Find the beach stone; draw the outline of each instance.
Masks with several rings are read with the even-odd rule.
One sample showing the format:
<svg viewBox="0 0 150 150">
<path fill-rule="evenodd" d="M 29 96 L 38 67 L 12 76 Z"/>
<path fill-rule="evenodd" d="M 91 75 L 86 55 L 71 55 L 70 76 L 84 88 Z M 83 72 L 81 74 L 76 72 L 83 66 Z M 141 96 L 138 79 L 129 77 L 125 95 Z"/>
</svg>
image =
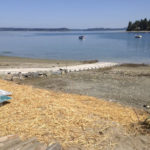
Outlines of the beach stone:
<svg viewBox="0 0 150 150">
<path fill-rule="evenodd" d="M 38 77 L 38 73 L 30 72 L 29 72 L 25 74 L 24 73 L 23 77 L 28 78 Z"/>
<path fill-rule="evenodd" d="M 20 81 L 22 78 L 23 80 L 22 76 L 22 72 L 20 72 L 16 75 Z"/>
<path fill-rule="evenodd" d="M 60 75 L 61 73 L 61 71 L 56 71 L 52 72 L 52 75 Z"/>
<path fill-rule="evenodd" d="M 16 81 L 20 78 L 16 75 L 13 75 L 12 80 L 12 81 Z"/>
<path fill-rule="evenodd" d="M 31 72 L 29 73 L 28 74 L 30 78 L 36 77 L 36 75 L 39 75 L 33 72 Z"/>
<path fill-rule="evenodd" d="M 51 76 L 52 74 L 52 72 L 46 72 L 47 77 L 48 76 Z"/>
<path fill-rule="evenodd" d="M 47 75 L 48 77 L 47 72 L 28 72 L 30 73 L 23 74 L 22 77 L 25 78 L 34 78 L 43 77 L 47 77 Z"/>
<path fill-rule="evenodd" d="M 24 75 L 25 78 L 28 78 L 33 74 L 30 72 L 25 74 Z"/>
<path fill-rule="evenodd" d="M 5 77 L 4 79 L 9 81 L 13 81 L 13 75 L 10 73 L 8 73 Z"/>
<path fill-rule="evenodd" d="M 47 77 L 47 74 L 44 72 L 38 72 L 38 76 L 41 77 Z"/>
<path fill-rule="evenodd" d="M 25 80 L 24 76 L 23 75 L 18 78 L 21 80 Z"/>
<path fill-rule="evenodd" d="M 66 69 L 60 69 L 61 75 L 68 73 L 68 70 Z"/>
<path fill-rule="evenodd" d="M 24 78 L 28 78 L 28 75 L 26 74 L 23 75 Z"/>
<path fill-rule="evenodd" d="M 36 77 L 34 78 L 39 77 L 39 73 L 37 72 L 36 72 L 32 74 L 33 79 L 34 77 Z"/>
<path fill-rule="evenodd" d="M 43 77 L 47 77 L 47 73 L 45 71 L 43 74 Z"/>
<path fill-rule="evenodd" d="M 65 70 L 61 70 L 61 75 L 64 75 L 65 74 Z"/>
</svg>

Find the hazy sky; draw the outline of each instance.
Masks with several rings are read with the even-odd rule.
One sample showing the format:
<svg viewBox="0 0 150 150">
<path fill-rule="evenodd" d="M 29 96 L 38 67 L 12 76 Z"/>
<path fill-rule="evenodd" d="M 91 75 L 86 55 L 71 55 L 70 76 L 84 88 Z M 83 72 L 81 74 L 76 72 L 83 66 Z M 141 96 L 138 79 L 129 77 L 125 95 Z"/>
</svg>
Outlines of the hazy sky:
<svg viewBox="0 0 150 150">
<path fill-rule="evenodd" d="M 50 27 L 48 28 L 55 27 L 81 28 L 94 27 L 126 27 L 129 20 L 133 21 L 137 19 L 146 18 L 150 19 L 150 0 L 0 0 L 0 27 Z"/>
</svg>

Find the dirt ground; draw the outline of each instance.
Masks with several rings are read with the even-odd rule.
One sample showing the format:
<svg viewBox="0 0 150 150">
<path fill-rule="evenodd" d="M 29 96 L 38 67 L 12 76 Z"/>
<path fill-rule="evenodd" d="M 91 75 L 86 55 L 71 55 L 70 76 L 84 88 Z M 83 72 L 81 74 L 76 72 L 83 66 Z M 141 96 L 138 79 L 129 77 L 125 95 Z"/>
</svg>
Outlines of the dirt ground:
<svg viewBox="0 0 150 150">
<path fill-rule="evenodd" d="M 61 91 L 67 93 L 74 93 L 84 95 L 92 96 L 100 98 L 103 98 L 109 101 L 116 101 L 123 104 L 142 108 L 144 104 L 150 104 L 150 66 L 141 64 L 143 65 L 125 64 L 127 65 L 123 65 L 115 67 L 103 69 L 93 70 L 88 71 L 74 72 L 63 75 L 51 75 L 50 77 L 46 78 L 35 78 L 23 80 L 18 82 L 20 84 L 28 84 L 40 88 L 48 89 L 56 91 Z"/>
</svg>

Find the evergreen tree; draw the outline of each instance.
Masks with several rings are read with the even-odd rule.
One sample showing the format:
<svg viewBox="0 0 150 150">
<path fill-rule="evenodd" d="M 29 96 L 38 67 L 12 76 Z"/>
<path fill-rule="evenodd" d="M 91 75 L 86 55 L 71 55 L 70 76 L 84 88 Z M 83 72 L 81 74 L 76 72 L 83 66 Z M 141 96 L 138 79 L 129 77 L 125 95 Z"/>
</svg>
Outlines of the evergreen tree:
<svg viewBox="0 0 150 150">
<path fill-rule="evenodd" d="M 150 32 L 150 19 L 148 22 L 148 29 Z"/>
<path fill-rule="evenodd" d="M 127 31 L 131 31 L 132 26 L 132 22 L 130 21 L 128 25 Z"/>
<path fill-rule="evenodd" d="M 138 20 L 133 23 L 130 21 L 127 28 L 127 31 L 150 31 L 150 20 L 148 21 L 146 17 L 145 19 L 141 19 L 139 22 Z"/>
</svg>

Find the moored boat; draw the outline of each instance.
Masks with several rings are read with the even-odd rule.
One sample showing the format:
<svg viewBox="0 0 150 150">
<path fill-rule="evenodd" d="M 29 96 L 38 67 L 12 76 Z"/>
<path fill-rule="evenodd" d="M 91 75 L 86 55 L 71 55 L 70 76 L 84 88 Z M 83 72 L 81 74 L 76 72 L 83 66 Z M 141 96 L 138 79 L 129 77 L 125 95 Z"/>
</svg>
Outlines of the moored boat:
<svg viewBox="0 0 150 150">
<path fill-rule="evenodd" d="M 85 39 L 85 36 L 79 36 L 80 41 L 81 40 Z"/>
<path fill-rule="evenodd" d="M 135 38 L 142 38 L 142 35 L 135 35 Z"/>
</svg>

